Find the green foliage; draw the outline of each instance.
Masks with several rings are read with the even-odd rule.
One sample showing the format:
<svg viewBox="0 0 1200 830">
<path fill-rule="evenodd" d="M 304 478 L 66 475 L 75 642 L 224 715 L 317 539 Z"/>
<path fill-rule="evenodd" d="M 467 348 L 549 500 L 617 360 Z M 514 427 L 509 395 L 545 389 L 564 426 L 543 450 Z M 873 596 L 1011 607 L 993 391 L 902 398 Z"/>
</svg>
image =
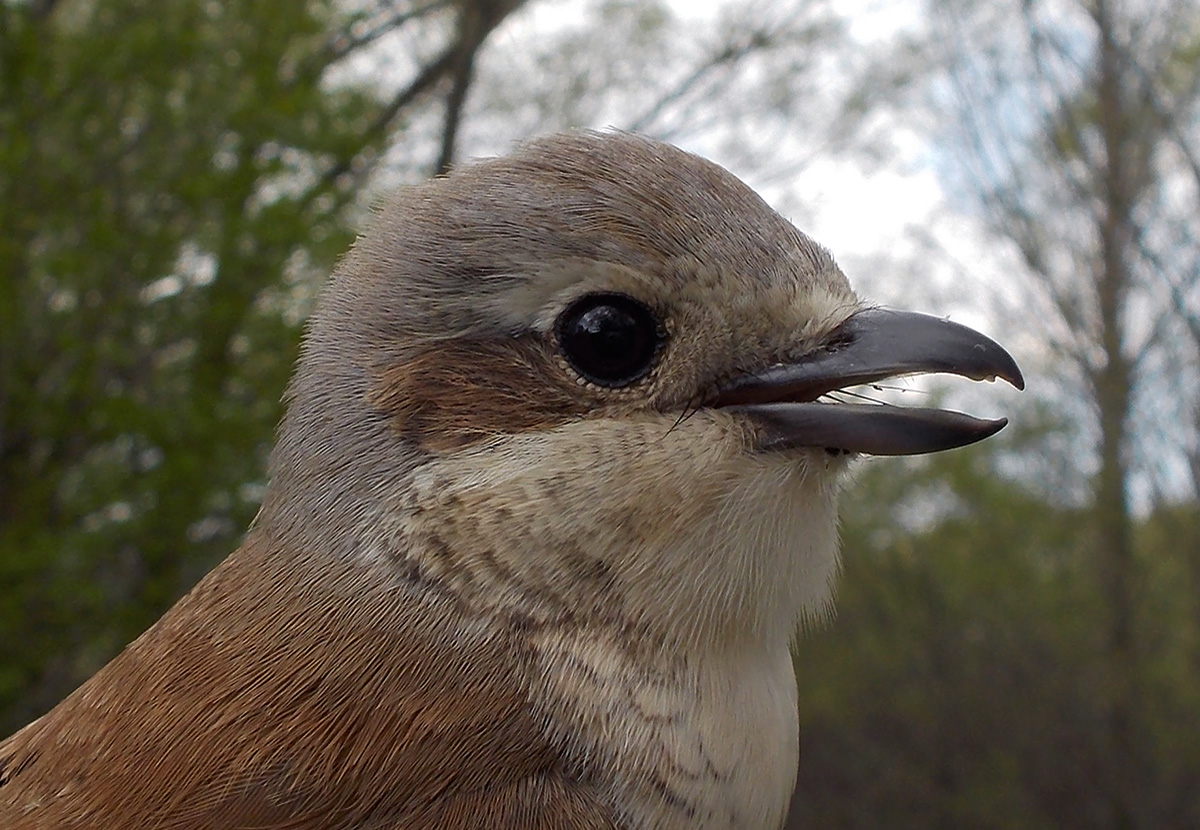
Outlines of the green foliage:
<svg viewBox="0 0 1200 830">
<path fill-rule="evenodd" d="M 0 4 L 0 475 L 0 733 L 47 707 L 142 629 L 234 545 L 256 511 L 270 440 L 312 285 L 350 240 L 342 218 L 354 183 L 332 174 L 372 148 L 381 106 L 370 90 L 330 86 L 324 79 L 336 3 L 231 2 L 118 0 L 102 2 Z"/>
</svg>

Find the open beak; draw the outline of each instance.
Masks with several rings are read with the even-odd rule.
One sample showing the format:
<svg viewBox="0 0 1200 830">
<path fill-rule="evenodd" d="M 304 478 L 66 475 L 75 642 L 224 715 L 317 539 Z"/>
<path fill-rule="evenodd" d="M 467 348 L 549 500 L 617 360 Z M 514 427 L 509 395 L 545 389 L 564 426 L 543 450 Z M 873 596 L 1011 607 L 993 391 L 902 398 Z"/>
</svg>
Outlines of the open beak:
<svg viewBox="0 0 1200 830">
<path fill-rule="evenodd" d="M 722 386 L 710 404 L 748 417 L 761 428 L 760 449 L 770 450 L 803 447 L 879 455 L 906 455 L 928 453 L 967 445 L 995 434 L 1008 423 L 1006 418 L 989 420 L 940 409 L 818 401 L 822 396 L 853 386 L 911 374 L 949 373 L 977 380 L 1004 379 L 1018 389 L 1024 389 L 1024 379 L 1015 361 L 999 344 L 972 329 L 931 315 L 883 309 L 868 309 L 853 314 L 829 336 L 822 348 L 794 363 L 773 365 L 757 373 L 738 377 Z"/>
</svg>

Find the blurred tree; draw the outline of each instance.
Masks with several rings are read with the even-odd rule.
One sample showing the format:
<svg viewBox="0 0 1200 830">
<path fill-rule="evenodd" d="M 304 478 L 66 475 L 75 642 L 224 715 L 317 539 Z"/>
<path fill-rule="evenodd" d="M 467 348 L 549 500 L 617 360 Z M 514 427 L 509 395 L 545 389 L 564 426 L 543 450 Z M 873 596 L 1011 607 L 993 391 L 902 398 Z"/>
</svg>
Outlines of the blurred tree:
<svg viewBox="0 0 1200 830">
<path fill-rule="evenodd" d="M 1200 386 L 1200 248 L 1196 213 L 1200 198 L 1200 22 L 1193 0 L 975 3 L 943 0 L 929 4 L 928 27 L 905 43 L 905 60 L 894 54 L 880 76 L 891 80 L 863 93 L 863 101 L 894 100 L 897 87 L 927 92 L 908 112 L 933 134 L 939 163 L 960 210 L 981 218 L 994 234 L 1014 245 L 1029 278 L 1012 326 L 1030 331 L 1054 351 L 1057 406 L 1077 411 L 1080 428 L 1067 459 L 1079 497 L 1064 494 L 1063 503 L 1084 506 L 1071 520 L 1084 526 L 1091 567 L 1084 575 L 1101 586 L 1103 618 L 1093 620 L 1103 667 L 1094 690 L 1108 735 L 1090 780 L 1093 794 L 1108 803 L 1092 826 L 1154 826 L 1151 793 L 1157 786 L 1153 739 L 1143 695 L 1149 678 L 1148 641 L 1139 616 L 1149 575 L 1135 535 L 1135 503 L 1165 515 L 1173 502 L 1195 506 Z"/>
<path fill-rule="evenodd" d="M 835 84 L 833 68 L 848 62 L 844 23 L 826 0 L 756 0 L 710 4 L 687 13 L 687 3 L 659 0 L 577 0 L 532 8 L 522 27 L 513 27 L 513 42 L 501 42 L 481 56 L 478 93 L 468 105 L 464 143 L 474 151 L 498 152 L 513 138 L 550 130 L 610 125 L 642 132 L 712 156 L 744 177 L 791 179 L 829 141 L 839 98 L 853 73 L 849 67 Z"/>
</svg>

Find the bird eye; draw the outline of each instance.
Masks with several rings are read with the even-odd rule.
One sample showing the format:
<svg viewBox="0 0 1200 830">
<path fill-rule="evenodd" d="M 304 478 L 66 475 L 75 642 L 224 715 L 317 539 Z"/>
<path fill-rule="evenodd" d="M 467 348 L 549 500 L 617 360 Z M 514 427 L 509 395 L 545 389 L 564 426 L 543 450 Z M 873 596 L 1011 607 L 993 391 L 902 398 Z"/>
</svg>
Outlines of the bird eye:
<svg viewBox="0 0 1200 830">
<path fill-rule="evenodd" d="M 571 365 L 581 376 L 601 386 L 613 388 L 626 386 L 645 376 L 653 364 L 666 332 L 647 306 L 627 296 L 618 294 L 593 294 L 578 300 L 564 311 L 557 324 L 557 335 L 563 354 Z"/>
</svg>

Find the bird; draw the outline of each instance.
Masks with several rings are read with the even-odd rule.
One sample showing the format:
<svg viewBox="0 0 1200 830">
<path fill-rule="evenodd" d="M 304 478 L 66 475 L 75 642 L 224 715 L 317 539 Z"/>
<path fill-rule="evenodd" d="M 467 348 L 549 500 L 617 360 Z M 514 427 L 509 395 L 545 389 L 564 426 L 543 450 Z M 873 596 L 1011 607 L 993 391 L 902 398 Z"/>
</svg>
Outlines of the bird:
<svg viewBox="0 0 1200 830">
<path fill-rule="evenodd" d="M 852 402 L 840 390 L 900 376 L 942 373 L 1025 386 L 1015 360 L 994 340 L 946 318 L 875 306 L 859 298 L 829 252 L 793 226 L 730 171 L 676 147 L 633 133 L 576 131 L 528 140 L 503 156 L 475 160 L 384 199 L 323 289 L 307 326 L 273 451 L 264 501 L 242 544 L 148 630 L 55 708 L 0 744 L 0 826 L 12 830 L 60 828 L 332 828 L 350 830 L 779 828 L 795 784 L 799 751 L 796 679 L 789 649 L 799 627 L 828 613 L 838 566 L 836 501 L 846 469 L 861 455 L 909 455 L 951 449 L 991 436 L 1007 422 L 939 409 Z"/>
</svg>

